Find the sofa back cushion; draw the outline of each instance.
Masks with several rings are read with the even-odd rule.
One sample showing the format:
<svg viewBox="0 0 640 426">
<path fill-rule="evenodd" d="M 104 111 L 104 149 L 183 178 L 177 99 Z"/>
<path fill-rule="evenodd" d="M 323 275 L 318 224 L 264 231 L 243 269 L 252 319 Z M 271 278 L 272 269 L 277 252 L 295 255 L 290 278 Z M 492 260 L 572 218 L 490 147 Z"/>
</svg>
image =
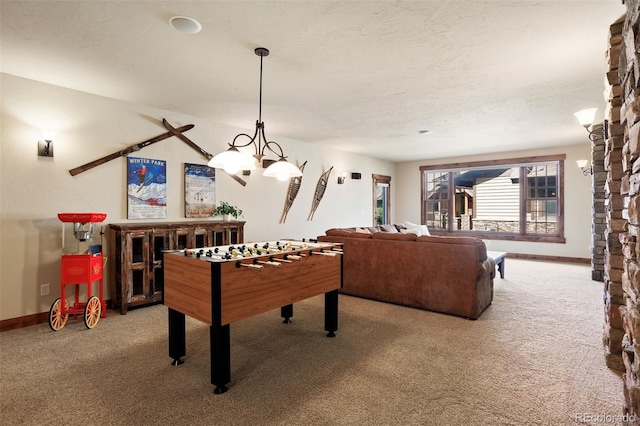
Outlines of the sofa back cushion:
<svg viewBox="0 0 640 426">
<path fill-rule="evenodd" d="M 417 237 L 416 234 L 410 233 L 401 233 L 395 232 L 397 233 L 387 232 L 378 232 L 371 235 L 372 239 L 388 240 L 405 241 L 415 241 Z"/>
<path fill-rule="evenodd" d="M 486 247 L 483 241 L 480 239 L 472 237 L 459 237 L 437 236 L 420 236 L 416 238 L 417 242 L 448 244 L 468 245 L 475 246 L 478 254 L 478 258 L 477 260 L 481 262 L 487 259 Z"/>
<path fill-rule="evenodd" d="M 328 236 L 346 237 L 353 238 L 371 238 L 372 234 L 370 233 L 358 232 L 354 230 L 350 231 L 345 229 L 339 229 L 333 228 L 326 231 L 325 234 Z"/>
</svg>

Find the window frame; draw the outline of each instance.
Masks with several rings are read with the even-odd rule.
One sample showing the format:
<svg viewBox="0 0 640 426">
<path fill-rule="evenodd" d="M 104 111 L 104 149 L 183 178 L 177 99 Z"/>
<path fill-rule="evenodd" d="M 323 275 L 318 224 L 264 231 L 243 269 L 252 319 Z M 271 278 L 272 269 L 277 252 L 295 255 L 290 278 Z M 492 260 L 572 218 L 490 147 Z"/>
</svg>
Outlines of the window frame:
<svg viewBox="0 0 640 426">
<path fill-rule="evenodd" d="M 468 162 L 452 163 L 424 166 L 419 166 L 421 192 L 420 199 L 421 224 L 427 223 L 426 218 L 427 213 L 425 209 L 426 199 L 424 172 L 431 172 L 435 171 L 450 172 L 468 168 L 495 167 L 501 166 L 520 167 L 521 183 L 519 194 L 520 200 L 520 231 L 511 233 L 505 232 L 453 230 L 453 217 L 447 217 L 447 229 L 430 229 L 431 235 L 462 236 L 469 236 L 492 240 L 504 240 L 555 243 L 566 243 L 564 232 L 564 162 L 566 158 L 565 154 L 559 155 L 539 156 Z M 557 187 L 558 191 L 557 222 L 557 235 L 539 234 L 528 234 L 525 226 L 521 225 L 526 222 L 527 196 L 526 180 L 523 175 L 523 166 L 551 162 L 558 162 Z M 453 207 L 453 200 L 449 196 L 448 203 L 449 212 Z"/>
</svg>

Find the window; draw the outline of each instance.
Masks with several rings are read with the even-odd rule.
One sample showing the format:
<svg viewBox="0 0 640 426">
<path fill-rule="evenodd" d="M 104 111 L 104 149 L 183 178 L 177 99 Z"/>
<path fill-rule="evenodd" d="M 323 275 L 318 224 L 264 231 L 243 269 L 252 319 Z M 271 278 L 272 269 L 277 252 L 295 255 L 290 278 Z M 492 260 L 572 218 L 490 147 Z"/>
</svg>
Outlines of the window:
<svg viewBox="0 0 640 426">
<path fill-rule="evenodd" d="M 461 233 L 488 239 L 506 239 L 551 242 L 565 242 L 563 222 L 563 185 L 564 155 L 522 158 L 494 161 L 463 163 L 421 167 L 421 221 L 437 234 Z"/>
<path fill-rule="evenodd" d="M 373 174 L 372 176 L 373 180 L 373 206 L 374 212 L 373 225 L 381 225 L 390 223 L 390 203 L 391 177 L 387 176 Z"/>
</svg>

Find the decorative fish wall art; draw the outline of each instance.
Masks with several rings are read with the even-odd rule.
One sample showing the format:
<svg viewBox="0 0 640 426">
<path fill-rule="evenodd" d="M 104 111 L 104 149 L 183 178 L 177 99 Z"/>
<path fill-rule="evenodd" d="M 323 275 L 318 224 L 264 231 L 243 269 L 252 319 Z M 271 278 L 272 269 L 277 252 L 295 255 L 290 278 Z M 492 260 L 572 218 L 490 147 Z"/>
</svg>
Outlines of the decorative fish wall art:
<svg viewBox="0 0 640 426">
<path fill-rule="evenodd" d="M 302 176 L 297 177 L 292 177 L 290 180 L 284 207 L 283 213 L 280 220 L 280 223 L 285 223 L 288 213 L 299 191 L 301 184 Z M 302 173 L 307 162 L 306 161 L 298 167 Z"/>
<path fill-rule="evenodd" d="M 311 211 L 307 220 L 312 220 L 316 210 L 326 190 L 328 182 L 329 176 L 333 168 L 333 165 L 331 168 L 322 174 L 317 183 L 313 201 Z"/>
</svg>

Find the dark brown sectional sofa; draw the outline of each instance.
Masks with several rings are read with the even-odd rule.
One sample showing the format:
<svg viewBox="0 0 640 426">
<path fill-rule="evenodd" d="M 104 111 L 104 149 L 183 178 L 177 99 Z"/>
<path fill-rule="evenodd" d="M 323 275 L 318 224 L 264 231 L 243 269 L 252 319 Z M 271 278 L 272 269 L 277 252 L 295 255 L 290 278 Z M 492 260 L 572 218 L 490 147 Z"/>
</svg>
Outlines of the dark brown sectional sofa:
<svg viewBox="0 0 640 426">
<path fill-rule="evenodd" d="M 387 225 L 387 231 L 377 228 L 367 228 L 372 232 L 365 232 L 366 228 L 328 229 L 325 235 L 318 237 L 318 241 L 340 242 L 344 244 L 343 265 L 343 285 L 341 293 L 473 319 L 477 319 L 493 300 L 493 280 L 495 276 L 495 262 L 487 256 L 485 243 L 478 238 L 461 237 L 417 236 L 411 233 L 400 233 Z"/>
</svg>

